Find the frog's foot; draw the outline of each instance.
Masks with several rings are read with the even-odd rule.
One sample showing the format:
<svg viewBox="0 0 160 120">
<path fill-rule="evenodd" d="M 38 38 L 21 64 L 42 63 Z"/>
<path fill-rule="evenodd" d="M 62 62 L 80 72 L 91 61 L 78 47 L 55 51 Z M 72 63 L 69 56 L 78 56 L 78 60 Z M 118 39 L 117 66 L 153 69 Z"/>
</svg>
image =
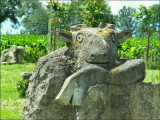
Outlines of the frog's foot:
<svg viewBox="0 0 160 120">
<path fill-rule="evenodd" d="M 136 60 L 128 60 L 119 66 L 111 70 L 110 73 L 111 79 L 110 84 L 119 85 L 125 85 L 134 83 L 143 81 L 145 77 L 145 64 L 143 60 L 142 59 L 138 59 Z"/>
</svg>

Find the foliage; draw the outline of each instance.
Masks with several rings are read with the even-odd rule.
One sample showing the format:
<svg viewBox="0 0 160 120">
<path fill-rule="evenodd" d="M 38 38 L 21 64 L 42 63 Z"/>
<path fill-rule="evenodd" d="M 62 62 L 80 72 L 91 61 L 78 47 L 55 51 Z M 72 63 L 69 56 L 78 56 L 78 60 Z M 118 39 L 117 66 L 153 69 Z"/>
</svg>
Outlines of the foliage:
<svg viewBox="0 0 160 120">
<path fill-rule="evenodd" d="M 132 34 L 135 34 L 136 32 L 137 22 L 135 17 L 136 9 L 129 7 L 124 6 L 123 8 L 118 11 L 118 16 L 116 24 L 118 28 L 118 29 L 122 30 L 127 29 L 132 31 Z"/>
<path fill-rule="evenodd" d="M 32 72 L 34 67 L 35 67 L 35 64 L 16 64 L 14 65 L 1 65 L 1 98 L 1 119 L 7 120 L 14 119 L 16 120 L 21 119 L 24 103 L 25 102 L 24 98 L 19 97 L 19 94 L 17 90 L 17 83 L 20 81 L 22 72 Z"/>
<path fill-rule="evenodd" d="M 14 24 L 19 23 L 17 17 L 16 19 L 17 15 L 17 9 L 19 5 L 20 7 L 20 0 L 1 0 L 0 3 L 1 7 L 0 8 L 1 13 L 0 16 L 0 23 L 4 22 L 5 20 L 10 19 Z"/>
<path fill-rule="evenodd" d="M 69 26 L 70 27 L 68 23 L 68 19 L 69 11 L 68 12 L 69 5 L 70 4 L 66 3 L 55 2 L 55 0 L 50 0 L 50 3 L 49 1 L 47 6 L 48 10 L 48 14 L 50 15 L 50 22 L 49 20 L 50 28 L 48 29 L 54 30 L 54 24 L 57 23 L 55 24 L 63 23 L 63 25 L 62 29 L 64 29 L 69 30 Z"/>
<path fill-rule="evenodd" d="M 141 32 L 139 33 L 143 34 L 147 32 L 148 34 L 148 42 L 147 47 L 148 45 L 147 52 L 147 63 L 149 59 L 149 54 L 150 40 L 150 36 L 152 32 L 153 29 L 152 28 L 153 25 L 151 23 L 153 16 L 153 12 L 150 6 L 147 10 L 147 7 L 146 7 L 142 5 L 140 5 L 139 12 L 137 12 L 135 13 L 136 17 L 141 23 L 139 25 L 139 29 Z"/>
<path fill-rule="evenodd" d="M 152 16 L 153 16 L 152 19 L 151 23 L 153 24 L 153 28 L 152 26 L 154 32 L 155 31 L 160 32 L 160 21 L 159 23 L 160 19 L 160 5 L 158 4 L 154 4 L 156 5 L 152 5 L 151 8 L 153 12 L 151 13 L 153 13 Z"/>
<path fill-rule="evenodd" d="M 96 27 L 98 26 L 100 22 L 105 22 L 105 24 L 107 20 L 107 16 L 110 16 L 111 14 L 110 8 L 108 4 L 109 3 L 104 0 L 84 0 L 84 1 L 81 6 L 81 7 L 83 11 L 82 14 L 81 12 L 83 19 L 85 24 L 86 22 L 87 26 L 92 27 Z M 111 21 L 110 22 L 111 24 Z"/>
<path fill-rule="evenodd" d="M 159 27 L 159 21 L 160 13 L 159 15 L 160 9 L 158 4 L 154 4 L 156 5 L 153 5 L 148 8 L 143 5 L 141 5 L 138 9 L 138 11 L 136 11 L 136 9 L 129 7 L 128 8 L 125 6 L 121 9 L 118 12 L 118 17 L 116 23 L 116 27 L 121 30 L 124 29 L 128 29 L 132 30 L 132 32 L 134 36 L 137 35 L 142 36 L 146 34 L 149 30 L 156 32 L 160 30 Z"/>
<path fill-rule="evenodd" d="M 25 18 L 22 22 L 22 24 L 25 29 L 26 30 L 22 32 L 24 33 L 29 34 L 46 35 L 48 32 L 48 15 L 46 14 L 46 10 L 42 9 L 38 9 L 32 13 L 29 17 Z"/>
<path fill-rule="evenodd" d="M 49 30 L 48 37 L 49 37 L 48 44 L 49 42 L 50 51 L 52 51 L 53 41 L 53 33 L 54 35 L 54 51 L 56 48 L 56 40 L 55 42 L 56 37 L 56 33 L 55 33 L 58 27 L 59 30 L 59 28 L 69 30 L 69 26 L 70 27 L 68 23 L 68 17 L 69 13 L 68 9 L 69 5 L 70 4 L 66 3 L 55 2 L 55 0 L 50 0 L 50 3 L 49 1 L 47 6 L 48 10 L 48 13 L 50 17 L 49 20 L 49 27 L 48 25 Z M 58 23 L 63 23 L 62 25 Z"/>
<path fill-rule="evenodd" d="M 26 34 L 31 34 L 46 35 L 48 32 L 48 21 L 49 17 L 47 13 L 47 11 L 42 5 L 39 0 L 36 0 L 32 1 L 21 1 L 21 7 L 19 7 L 18 13 L 19 17 L 23 17 L 22 22 L 21 22 L 23 27 L 26 29 L 23 31 L 22 32 Z"/>
<path fill-rule="evenodd" d="M 122 58 L 135 59 L 139 58 L 146 59 L 147 49 L 147 38 L 148 40 L 147 36 L 142 37 L 136 36 L 138 37 L 134 37 L 130 38 L 124 42 L 118 45 L 119 50 L 118 51 L 119 56 Z M 160 39 L 158 35 L 158 33 L 155 33 L 151 36 L 150 45 L 149 62 L 148 61 L 147 65 L 149 68 L 160 69 L 160 63 L 159 65 L 160 57 Z"/>
<path fill-rule="evenodd" d="M 25 97 L 25 93 L 27 89 L 29 84 L 29 80 L 26 79 L 24 80 L 21 79 L 17 84 L 17 90 L 19 93 L 20 97 Z"/>
<path fill-rule="evenodd" d="M 139 12 L 136 12 L 135 15 L 137 19 L 138 20 L 139 20 L 138 28 L 139 32 L 140 35 L 144 35 L 145 33 L 150 31 L 152 27 L 151 20 L 152 22 L 153 12 L 151 8 L 146 9 L 148 8 L 143 5 L 140 5 L 139 9 L 138 7 Z"/>
<path fill-rule="evenodd" d="M 68 11 L 69 9 L 68 21 L 70 26 L 72 26 L 78 24 L 82 24 L 84 20 L 83 21 L 82 15 L 81 15 L 83 11 L 81 7 L 80 7 L 83 1 L 82 0 L 74 1 L 72 0 L 70 4 L 69 3 L 69 7 Z"/>
<path fill-rule="evenodd" d="M 48 2 L 47 9 L 48 7 L 48 12 L 50 16 L 51 21 L 49 21 L 53 24 L 56 23 L 58 24 L 58 28 L 61 29 L 70 30 L 70 26 L 77 24 L 82 24 L 83 22 L 82 15 L 80 13 L 82 12 L 82 8 L 81 10 L 80 6 L 82 2 L 82 0 L 76 1 L 71 0 L 71 3 L 61 3 L 57 1 L 56 3 L 55 0 L 50 0 L 50 2 Z M 53 29 L 54 29 L 54 25 L 50 25 Z"/>
</svg>

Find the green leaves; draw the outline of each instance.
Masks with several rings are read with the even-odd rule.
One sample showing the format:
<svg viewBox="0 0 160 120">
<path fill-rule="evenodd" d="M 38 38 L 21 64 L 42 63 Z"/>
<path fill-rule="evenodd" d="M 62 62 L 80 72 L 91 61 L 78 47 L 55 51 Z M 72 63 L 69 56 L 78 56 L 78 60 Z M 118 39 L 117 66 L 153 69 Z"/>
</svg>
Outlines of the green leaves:
<svg viewBox="0 0 160 120">
<path fill-rule="evenodd" d="M 17 84 L 17 90 L 19 93 L 20 97 L 25 97 L 25 94 L 29 84 L 29 80 L 25 80 L 27 79 L 23 80 L 20 80 Z"/>
<path fill-rule="evenodd" d="M 124 6 L 123 8 L 119 10 L 118 14 L 117 23 L 116 21 L 116 26 L 121 30 L 128 29 L 132 31 L 132 34 L 135 34 L 136 32 L 137 20 L 136 22 L 135 15 L 136 9 L 129 7 Z"/>
<path fill-rule="evenodd" d="M 139 9 L 138 7 L 139 11 L 138 13 L 137 11 L 135 15 L 137 19 L 141 20 L 142 23 L 146 26 L 147 26 L 147 32 L 149 28 L 150 29 L 151 28 L 150 23 L 151 25 L 152 16 L 153 12 L 151 8 L 146 9 L 148 8 L 143 5 L 140 5 L 140 7 Z"/>
<path fill-rule="evenodd" d="M 97 27 L 100 22 L 106 22 L 107 16 L 109 16 L 111 12 L 107 2 L 103 0 L 99 1 L 101 0 L 85 0 L 81 6 L 81 8 L 83 11 L 82 17 L 84 21 L 87 25 L 87 26 L 92 27 Z"/>
<path fill-rule="evenodd" d="M 47 11 L 42 5 L 39 0 L 36 0 L 32 1 L 21 1 L 22 6 L 18 9 L 18 13 L 20 18 L 22 18 L 23 15 L 22 23 L 21 21 L 23 27 L 26 29 L 22 31 L 23 33 L 28 34 L 29 34 L 46 35 L 48 32 L 48 21 L 49 17 L 47 13 Z"/>
<path fill-rule="evenodd" d="M 18 6 L 20 6 L 21 2 L 20 4 L 20 0 L 1 0 L 0 3 L 1 7 L 0 8 L 1 13 L 0 16 L 0 23 L 4 22 L 5 20 L 10 19 L 14 24 L 19 23 L 17 17 L 16 19 L 17 15 Z"/>
<path fill-rule="evenodd" d="M 138 36 L 134 38 L 130 38 L 121 44 L 118 45 L 118 53 L 121 58 L 134 59 L 141 58 L 146 59 L 147 50 L 146 52 L 147 46 L 146 48 L 147 44 L 147 39 L 149 38 L 145 37 L 138 37 Z M 151 61 L 159 61 L 160 57 L 160 39 L 159 39 L 157 34 L 159 33 L 154 33 L 151 38 L 150 45 L 150 51 L 149 56 L 151 57 L 149 57 Z"/>
</svg>

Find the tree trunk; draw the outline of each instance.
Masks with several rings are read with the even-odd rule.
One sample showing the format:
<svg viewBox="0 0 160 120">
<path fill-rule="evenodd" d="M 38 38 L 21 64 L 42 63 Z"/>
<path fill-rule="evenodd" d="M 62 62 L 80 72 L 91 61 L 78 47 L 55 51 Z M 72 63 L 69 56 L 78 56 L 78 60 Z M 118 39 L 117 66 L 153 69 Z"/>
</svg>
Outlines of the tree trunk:
<svg viewBox="0 0 160 120">
<path fill-rule="evenodd" d="M 147 63 L 149 59 L 149 53 L 150 41 L 150 30 L 149 28 L 148 35 L 148 41 L 147 54 Z"/>
<path fill-rule="evenodd" d="M 109 22 L 108 19 L 108 15 L 107 18 L 107 24 Z"/>
<path fill-rule="evenodd" d="M 52 40 L 53 42 L 52 33 L 51 31 L 51 43 L 50 48 L 50 52 L 52 52 Z"/>
<path fill-rule="evenodd" d="M 55 52 L 56 44 L 56 24 L 55 22 L 55 26 L 54 35 L 54 50 Z"/>
</svg>

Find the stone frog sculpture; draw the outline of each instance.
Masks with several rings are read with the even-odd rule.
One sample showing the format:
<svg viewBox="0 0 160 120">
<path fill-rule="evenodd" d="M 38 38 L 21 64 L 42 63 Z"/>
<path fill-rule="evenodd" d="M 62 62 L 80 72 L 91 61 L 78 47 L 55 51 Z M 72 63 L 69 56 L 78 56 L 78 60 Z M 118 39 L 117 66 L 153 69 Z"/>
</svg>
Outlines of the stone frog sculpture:
<svg viewBox="0 0 160 120">
<path fill-rule="evenodd" d="M 23 46 L 10 45 L 12 46 L 10 48 L 3 51 L 2 53 L 1 62 L 4 63 L 8 62 L 9 63 L 21 63 L 21 58 L 22 56 L 25 52 L 25 50 Z"/>
<path fill-rule="evenodd" d="M 76 119 L 76 110 L 74 106 L 79 106 L 83 105 L 84 99 L 87 93 L 91 86 L 102 84 L 109 84 L 118 86 L 132 84 L 143 80 L 145 76 L 145 68 L 144 61 L 140 59 L 138 60 L 122 60 L 118 58 L 117 49 L 117 44 L 121 43 L 131 36 L 131 32 L 127 30 L 124 30 L 120 32 L 116 32 L 114 29 L 114 25 L 101 23 L 99 28 L 89 28 L 84 24 L 79 24 L 71 27 L 71 31 L 61 30 L 57 31 L 57 36 L 61 41 L 66 42 L 67 46 L 52 52 L 46 56 L 40 58 L 33 71 L 32 75 L 29 80 L 29 84 L 28 88 L 26 92 L 26 98 L 22 118 L 25 119 L 63 119 L 67 120 Z"/>
<path fill-rule="evenodd" d="M 145 65 L 142 59 L 133 60 L 129 60 L 119 59 L 118 57 L 117 44 L 124 42 L 128 38 L 133 34 L 128 30 L 124 30 L 117 33 L 114 29 L 114 25 L 101 23 L 99 28 L 89 28 L 84 24 L 82 24 L 71 27 L 72 32 L 63 31 L 59 31 L 57 34 L 60 40 L 66 42 L 68 49 L 71 54 L 71 58 L 74 62 L 74 66 L 73 68 L 75 72 L 66 79 L 61 89 L 56 98 L 56 101 L 63 105 L 68 105 L 70 104 L 74 106 L 82 106 L 84 97 L 90 86 L 93 86 L 99 84 L 121 85 L 127 85 L 142 81 L 145 77 Z"/>
</svg>

